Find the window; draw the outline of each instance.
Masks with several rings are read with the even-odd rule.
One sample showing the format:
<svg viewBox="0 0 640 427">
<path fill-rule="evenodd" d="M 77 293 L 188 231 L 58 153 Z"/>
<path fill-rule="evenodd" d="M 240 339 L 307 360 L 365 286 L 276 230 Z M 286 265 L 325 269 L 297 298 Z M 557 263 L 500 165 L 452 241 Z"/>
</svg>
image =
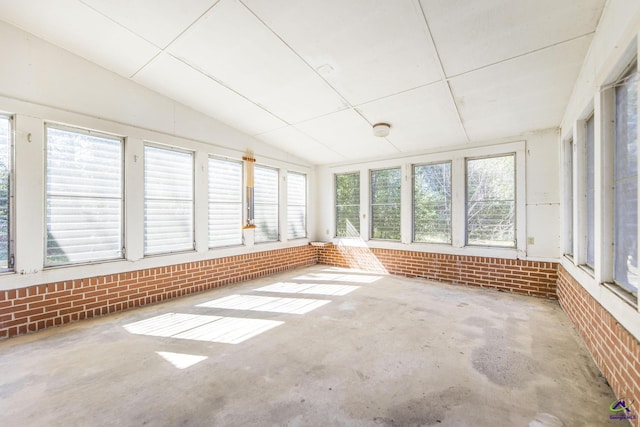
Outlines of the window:
<svg viewBox="0 0 640 427">
<path fill-rule="evenodd" d="M 193 226 L 193 153 L 145 145 L 144 150 L 144 254 L 146 255 L 190 250 L 194 249 Z"/>
<path fill-rule="evenodd" d="M 413 169 L 413 242 L 441 243 L 451 243 L 451 162 L 424 165 L 416 165 Z"/>
<path fill-rule="evenodd" d="M 122 258 L 123 254 L 122 235 L 123 225 L 123 139 L 82 130 L 47 125 L 46 132 L 46 244 L 45 265 L 50 266 Z"/>
<path fill-rule="evenodd" d="M 595 182 L 594 178 L 595 158 L 594 117 L 593 115 L 586 121 L 585 138 L 585 156 L 586 178 L 585 182 L 586 208 L 585 216 L 586 224 L 586 265 L 593 269 L 595 262 L 595 222 L 594 218 L 595 212 Z"/>
<path fill-rule="evenodd" d="M 242 220 L 243 216 L 242 195 L 242 188 L 243 172 L 242 163 L 237 161 L 209 158 L 208 164 L 208 235 L 209 247 L 229 246 L 242 244 Z"/>
<path fill-rule="evenodd" d="M 573 174 L 574 160 L 573 139 L 570 139 L 567 143 L 566 151 L 567 157 L 565 176 L 565 199 L 567 203 L 566 212 L 566 247 L 565 254 L 572 256 L 573 254 L 574 233 L 573 228 L 573 208 L 574 204 L 573 189 Z"/>
<path fill-rule="evenodd" d="M 11 242 L 12 238 L 10 225 L 11 221 L 11 197 L 12 153 L 12 142 L 11 121 L 9 117 L 4 116 L 0 116 L 0 270 L 7 270 L 13 267 Z"/>
<path fill-rule="evenodd" d="M 471 245 L 481 245 L 511 247 L 515 247 L 515 154 L 485 158 L 467 159 L 466 163 L 467 183 L 467 204 L 466 208 L 467 220 L 467 243 Z"/>
<path fill-rule="evenodd" d="M 615 123 L 614 152 L 614 281 L 628 291 L 637 295 L 638 285 L 638 250 L 637 246 L 638 226 L 638 140 L 637 126 L 638 106 L 637 102 L 638 88 L 638 78 L 635 65 L 625 76 L 622 82 L 615 89 L 615 110 L 614 119 Z"/>
<path fill-rule="evenodd" d="M 400 240 L 400 212 L 401 190 L 401 172 L 400 168 L 387 169 L 371 171 L 370 177 L 371 193 L 371 239 L 396 240 Z"/>
<path fill-rule="evenodd" d="M 288 224 L 288 238 L 293 239 L 306 237 L 306 175 L 298 173 L 289 172 L 287 175 L 287 200 L 288 206 L 287 210 Z"/>
<path fill-rule="evenodd" d="M 279 233 L 278 190 L 278 170 L 263 166 L 255 165 L 255 177 L 254 190 L 255 222 L 255 243 L 274 241 L 279 241 Z"/>
<path fill-rule="evenodd" d="M 356 237 L 360 235 L 360 174 L 356 171 L 355 173 L 339 174 L 335 175 L 335 182 L 336 218 L 336 237 Z"/>
</svg>

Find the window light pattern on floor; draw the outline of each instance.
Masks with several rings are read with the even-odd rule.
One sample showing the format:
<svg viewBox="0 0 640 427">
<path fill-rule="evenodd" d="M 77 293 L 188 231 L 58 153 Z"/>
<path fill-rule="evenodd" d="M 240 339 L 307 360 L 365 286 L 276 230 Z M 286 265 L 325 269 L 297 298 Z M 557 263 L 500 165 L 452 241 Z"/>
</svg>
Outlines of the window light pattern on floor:
<svg viewBox="0 0 640 427">
<path fill-rule="evenodd" d="M 292 280 L 307 281 L 311 280 L 326 281 L 335 281 L 355 283 L 372 283 L 382 278 L 381 276 L 377 276 L 357 274 L 347 274 L 325 273 L 310 273 L 300 276 L 296 277 Z"/>
<path fill-rule="evenodd" d="M 341 285 L 316 284 L 302 283 L 290 283 L 281 282 L 255 289 L 255 291 L 279 293 L 302 294 L 309 294 L 333 296 L 341 296 L 346 295 L 359 288 L 359 286 Z"/>
<path fill-rule="evenodd" d="M 169 313 L 123 326 L 127 331 L 134 334 L 212 342 L 237 344 L 284 323 L 280 321 L 257 319 L 211 316 L 177 313 Z"/>
<path fill-rule="evenodd" d="M 233 295 L 210 301 L 197 305 L 198 307 L 217 308 L 237 310 L 244 310 L 270 312 L 293 314 L 305 314 L 330 302 L 329 300 L 302 299 L 296 298 L 283 298 L 247 295 Z"/>
<path fill-rule="evenodd" d="M 194 365 L 208 358 L 207 356 L 203 356 L 187 354 L 167 352 L 162 352 L 158 351 L 157 354 L 170 363 L 175 367 L 179 369 L 184 369 Z"/>
</svg>

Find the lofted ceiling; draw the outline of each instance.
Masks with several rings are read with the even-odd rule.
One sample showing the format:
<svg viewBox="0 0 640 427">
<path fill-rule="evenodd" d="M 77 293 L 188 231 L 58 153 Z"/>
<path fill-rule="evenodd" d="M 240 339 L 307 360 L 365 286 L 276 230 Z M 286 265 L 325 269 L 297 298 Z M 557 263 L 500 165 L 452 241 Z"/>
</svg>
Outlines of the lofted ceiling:
<svg viewBox="0 0 640 427">
<path fill-rule="evenodd" d="M 606 0 L 175 0 L 0 0 L 1 19 L 153 90 L 312 163 L 323 164 L 377 157 L 393 156 L 514 136 L 528 131 L 558 127 Z M 379 121 L 391 123 L 391 133 L 385 138 L 373 137 L 371 126 Z"/>
</svg>

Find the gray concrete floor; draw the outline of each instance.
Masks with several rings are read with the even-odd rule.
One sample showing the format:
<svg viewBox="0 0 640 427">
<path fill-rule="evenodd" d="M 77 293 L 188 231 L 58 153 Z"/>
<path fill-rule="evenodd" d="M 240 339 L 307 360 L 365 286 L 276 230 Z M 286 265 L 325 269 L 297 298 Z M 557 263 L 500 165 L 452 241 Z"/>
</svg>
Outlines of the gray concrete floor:
<svg viewBox="0 0 640 427">
<path fill-rule="evenodd" d="M 609 404 L 615 399 L 557 302 L 472 288 L 317 266 L 313 266 L 168 302 L 0 342 L 0 424 L 4 426 L 124 426 L 128 425 L 205 426 L 412 426 L 559 426 L 600 426 L 609 424 Z"/>
</svg>

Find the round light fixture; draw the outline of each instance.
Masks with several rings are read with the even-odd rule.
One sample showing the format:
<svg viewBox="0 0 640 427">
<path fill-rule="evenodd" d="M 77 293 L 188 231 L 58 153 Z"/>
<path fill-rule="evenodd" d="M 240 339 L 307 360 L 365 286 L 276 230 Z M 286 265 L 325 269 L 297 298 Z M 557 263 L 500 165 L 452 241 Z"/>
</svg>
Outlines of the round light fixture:
<svg viewBox="0 0 640 427">
<path fill-rule="evenodd" d="M 376 137 L 385 137 L 389 135 L 390 129 L 390 125 L 387 123 L 377 123 L 373 125 L 373 132 Z"/>
</svg>

